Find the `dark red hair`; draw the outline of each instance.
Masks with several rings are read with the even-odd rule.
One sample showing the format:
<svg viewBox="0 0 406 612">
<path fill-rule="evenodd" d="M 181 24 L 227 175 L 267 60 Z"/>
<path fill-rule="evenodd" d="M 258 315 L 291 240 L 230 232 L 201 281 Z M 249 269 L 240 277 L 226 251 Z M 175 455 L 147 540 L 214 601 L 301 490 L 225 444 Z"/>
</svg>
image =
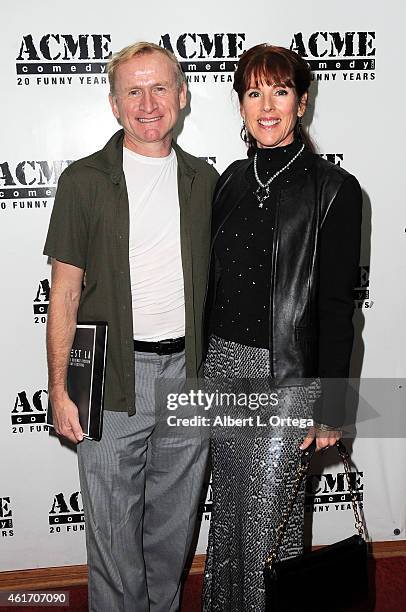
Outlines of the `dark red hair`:
<svg viewBox="0 0 406 612">
<path fill-rule="evenodd" d="M 263 43 L 255 46 L 245 52 L 240 59 L 234 77 L 233 87 L 237 94 L 241 105 L 245 92 L 251 87 L 253 79 L 256 87 L 262 82 L 268 85 L 274 84 L 294 88 L 299 102 L 311 85 L 311 72 L 307 62 L 295 52 L 288 49 Z M 242 126 L 241 135 L 248 148 L 248 156 L 254 155 L 256 147 L 256 140 Z M 315 148 L 309 136 L 298 121 L 295 128 L 295 135 L 300 137 L 308 148 L 314 152 Z"/>
</svg>

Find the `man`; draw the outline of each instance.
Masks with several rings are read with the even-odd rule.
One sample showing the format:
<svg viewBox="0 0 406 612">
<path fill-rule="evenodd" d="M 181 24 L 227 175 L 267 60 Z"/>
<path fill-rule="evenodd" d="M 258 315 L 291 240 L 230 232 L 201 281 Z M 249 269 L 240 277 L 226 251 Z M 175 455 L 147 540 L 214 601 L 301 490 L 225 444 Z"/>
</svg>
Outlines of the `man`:
<svg viewBox="0 0 406 612">
<path fill-rule="evenodd" d="M 156 433 L 154 385 L 161 379 L 195 377 L 200 366 L 202 350 L 202 310 L 207 277 L 211 200 L 218 173 L 208 164 L 190 155 L 172 142 L 172 133 L 187 99 L 186 80 L 174 55 L 151 43 L 137 43 L 116 54 L 108 64 L 111 109 L 122 127 L 99 152 L 72 164 L 60 177 L 44 253 L 52 258 L 52 286 L 48 316 L 47 340 L 50 398 L 56 432 L 78 445 L 79 470 L 85 510 L 89 579 L 89 609 L 98 612 L 170 612 L 178 609 L 180 580 L 191 540 L 207 452 L 206 444 L 199 439 L 165 439 Z M 103 434 L 100 443 L 83 438 L 76 408 L 66 392 L 67 363 L 77 320 L 109 322 Z"/>
</svg>

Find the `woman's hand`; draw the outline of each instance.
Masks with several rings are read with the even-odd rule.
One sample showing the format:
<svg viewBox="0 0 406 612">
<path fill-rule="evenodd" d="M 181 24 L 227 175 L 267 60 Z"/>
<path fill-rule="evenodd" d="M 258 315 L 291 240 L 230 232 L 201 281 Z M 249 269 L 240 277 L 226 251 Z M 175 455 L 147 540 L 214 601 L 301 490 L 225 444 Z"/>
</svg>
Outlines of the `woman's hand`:
<svg viewBox="0 0 406 612">
<path fill-rule="evenodd" d="M 342 437 L 342 431 L 338 430 L 330 429 L 320 429 L 315 426 L 309 428 L 307 435 L 300 446 L 300 450 L 305 450 L 316 438 L 316 451 L 327 450 L 330 446 L 334 446 L 337 441 Z"/>
</svg>

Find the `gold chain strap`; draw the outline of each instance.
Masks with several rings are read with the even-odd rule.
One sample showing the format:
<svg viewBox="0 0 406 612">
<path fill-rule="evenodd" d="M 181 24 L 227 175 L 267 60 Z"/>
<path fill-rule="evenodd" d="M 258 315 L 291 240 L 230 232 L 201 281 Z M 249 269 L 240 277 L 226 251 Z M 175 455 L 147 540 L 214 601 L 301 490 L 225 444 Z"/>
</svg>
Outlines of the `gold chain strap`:
<svg viewBox="0 0 406 612">
<path fill-rule="evenodd" d="M 288 521 L 302 481 L 309 469 L 310 463 L 310 457 L 306 462 L 300 461 L 293 485 L 293 489 L 291 494 L 280 524 L 276 529 L 276 541 L 272 551 L 268 555 L 265 564 L 268 569 L 271 569 L 273 564 L 276 559 L 277 553 Z M 365 538 L 364 525 L 361 519 L 358 511 L 356 495 L 353 489 L 350 477 L 349 454 L 344 444 L 339 439 L 335 444 L 342 459 L 348 485 L 351 495 L 352 508 L 354 513 L 355 521 L 355 527 L 361 537 Z M 311 453 L 307 448 L 304 452 L 307 456 Z"/>
<path fill-rule="evenodd" d="M 350 477 L 351 471 L 349 463 L 350 458 L 347 450 L 344 444 L 339 440 L 336 443 L 339 452 L 343 463 L 349 490 L 351 495 L 351 499 L 352 507 L 355 519 L 355 527 L 361 537 L 365 538 L 365 531 L 364 524 L 360 516 L 358 509 L 358 501 L 355 493 L 353 489 Z"/>
</svg>

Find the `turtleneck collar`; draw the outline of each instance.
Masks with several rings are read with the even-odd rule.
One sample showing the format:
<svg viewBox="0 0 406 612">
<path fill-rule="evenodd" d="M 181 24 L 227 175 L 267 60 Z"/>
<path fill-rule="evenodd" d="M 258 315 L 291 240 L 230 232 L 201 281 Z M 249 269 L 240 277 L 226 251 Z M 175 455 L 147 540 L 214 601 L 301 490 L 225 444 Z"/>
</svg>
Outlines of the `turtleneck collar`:
<svg viewBox="0 0 406 612">
<path fill-rule="evenodd" d="M 292 159 L 302 146 L 302 142 L 299 138 L 295 138 L 292 143 L 285 146 L 270 148 L 260 148 L 256 149 L 257 157 L 257 164 L 258 170 L 265 170 L 269 173 L 275 172 L 288 163 Z"/>
</svg>

